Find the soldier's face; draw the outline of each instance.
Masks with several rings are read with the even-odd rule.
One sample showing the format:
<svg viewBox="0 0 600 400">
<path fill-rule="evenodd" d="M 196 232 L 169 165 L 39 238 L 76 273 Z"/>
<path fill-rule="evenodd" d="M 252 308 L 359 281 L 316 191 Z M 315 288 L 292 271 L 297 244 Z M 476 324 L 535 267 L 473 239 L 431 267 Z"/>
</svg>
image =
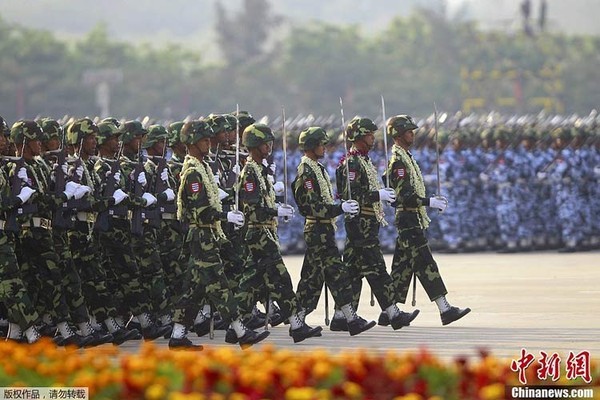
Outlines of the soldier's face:
<svg viewBox="0 0 600 400">
<path fill-rule="evenodd" d="M 409 130 L 402 133 L 399 137 L 402 146 L 406 147 L 410 147 L 412 146 L 414 142 L 415 136 L 414 130 Z"/>
<path fill-rule="evenodd" d="M 374 146 L 375 139 L 374 134 L 374 132 L 368 132 L 363 136 L 359 137 L 356 141 L 357 142 L 362 142 L 366 148 L 366 150 L 371 150 Z"/>
<path fill-rule="evenodd" d="M 35 140 L 29 140 L 27 143 L 27 147 L 29 151 L 32 156 L 37 156 L 41 154 L 41 141 L 37 139 L 33 139 Z"/>
<path fill-rule="evenodd" d="M 269 156 L 272 152 L 273 141 L 270 142 L 261 144 L 259 147 L 260 152 L 263 158 L 265 158 Z"/>
<path fill-rule="evenodd" d="M 218 133 L 215 138 L 216 143 L 220 144 L 221 146 L 225 146 L 229 144 L 229 138 L 227 133 L 228 132 L 222 131 Z"/>
<path fill-rule="evenodd" d="M 82 145 L 82 153 L 87 154 L 85 155 L 91 156 L 95 155 L 96 151 L 97 141 L 96 136 L 95 134 L 91 134 L 84 137 Z"/>
<path fill-rule="evenodd" d="M 196 144 L 196 145 L 199 151 L 202 155 L 206 155 L 209 153 L 211 145 L 210 138 L 201 138 Z"/>
<path fill-rule="evenodd" d="M 45 143 L 45 148 L 47 151 L 51 151 L 56 150 L 60 147 L 60 142 L 58 138 L 56 137 L 54 137 L 50 139 Z"/>
<path fill-rule="evenodd" d="M 319 159 L 323 158 L 325 153 L 325 147 L 323 143 L 318 143 L 320 144 L 313 149 L 315 156 Z"/>
</svg>

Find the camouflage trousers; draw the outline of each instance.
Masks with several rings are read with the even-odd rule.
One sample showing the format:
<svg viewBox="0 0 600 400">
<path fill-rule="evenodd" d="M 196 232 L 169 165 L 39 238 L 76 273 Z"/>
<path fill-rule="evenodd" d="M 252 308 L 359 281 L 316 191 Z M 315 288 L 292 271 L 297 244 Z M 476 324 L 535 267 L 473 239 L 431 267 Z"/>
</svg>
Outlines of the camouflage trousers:
<svg viewBox="0 0 600 400">
<path fill-rule="evenodd" d="M 243 316 L 249 315 L 257 301 L 264 300 L 265 287 L 270 299 L 277 302 L 281 310 L 281 314 L 284 320 L 297 312 L 297 299 L 293 289 L 290 275 L 282 259 L 276 232 L 271 227 L 247 227 L 244 244 L 247 258 L 243 276 L 240 282 L 240 290 L 235 294 L 239 301 Z"/>
<path fill-rule="evenodd" d="M 391 275 L 394 281 L 396 296 L 396 301 L 405 304 L 410 284 L 414 273 L 416 275 L 431 301 L 447 294 L 447 291 L 438 269 L 437 265 L 433 258 L 423 230 L 418 225 L 401 223 L 398 232 L 398 236 L 396 242 L 396 246 L 393 258 Z M 414 215 L 416 222 L 416 213 L 410 213 Z"/>
<path fill-rule="evenodd" d="M 182 295 L 184 268 L 185 264 L 179 262 L 179 258 L 185 237 L 182 231 L 182 227 L 180 222 L 176 220 L 163 220 L 157 233 L 157 240 L 160 256 L 162 262 L 165 284 L 166 284 L 168 300 L 169 304 L 174 305 Z"/>
<path fill-rule="evenodd" d="M 51 231 L 40 227 L 23 229 L 15 247 L 15 252 L 21 268 L 22 277 L 27 291 L 39 315 L 43 315 L 47 313 L 56 318 L 58 322 L 67 321 L 70 315 L 63 291 L 63 278 L 60 268 L 60 260 L 54 249 L 54 244 Z"/>
<path fill-rule="evenodd" d="M 6 316 L 9 321 L 17 324 L 24 330 L 30 327 L 40 318 L 33 304 L 25 287 L 14 251 L 14 242 L 8 239 L 4 232 L 0 231 L 0 304 L 5 305 Z"/>
<path fill-rule="evenodd" d="M 108 291 L 106 273 L 100 263 L 101 255 L 94 237 L 90 235 L 90 227 L 87 222 L 80 221 L 76 221 L 74 227 L 68 233 L 69 244 L 74 265 L 81 279 L 82 291 L 90 313 L 95 317 L 97 321 L 103 321 L 110 317 L 116 317 L 117 315 L 113 294 Z"/>
<path fill-rule="evenodd" d="M 335 240 L 335 231 L 332 224 L 312 223 L 306 223 L 304 231 L 304 237 L 306 244 L 306 251 L 301 272 L 301 277 L 296 290 L 299 304 L 309 315 L 317 306 L 324 282 L 326 283 L 336 304 L 341 305 L 352 303 L 352 287 L 348 271 L 341 259 Z"/>
<path fill-rule="evenodd" d="M 386 269 L 385 261 L 379 243 L 371 244 L 358 243 L 353 241 L 347 240 L 343 254 L 343 259 L 347 266 L 352 286 L 352 293 L 353 299 L 352 304 L 357 311 L 362 288 L 362 279 L 366 278 L 376 299 L 382 310 L 395 303 L 393 289 L 393 283 L 391 278 Z M 336 309 L 344 304 L 336 303 Z"/>
<path fill-rule="evenodd" d="M 190 256 L 185 274 L 184 294 L 175 308 L 172 321 L 188 326 L 192 325 L 193 321 L 201 307 L 206 302 L 211 305 L 212 309 L 218 311 L 225 321 L 232 321 L 239 317 L 240 311 L 233 293 L 230 289 L 219 252 L 219 242 L 212 228 L 205 228 L 191 227 L 187 235 L 184 247 Z"/>
<path fill-rule="evenodd" d="M 225 269 L 225 273 L 229 281 L 232 290 L 237 291 L 239 288 L 239 284 L 244 272 L 244 247 L 242 244 L 242 239 L 237 231 L 231 235 L 227 235 L 228 241 L 221 248 L 221 255 Z"/>
<path fill-rule="evenodd" d="M 80 323 L 89 321 L 89 315 L 86 302 L 82 290 L 82 284 L 81 279 L 76 269 L 72 259 L 72 255 L 68 244 L 67 233 L 65 230 L 53 229 L 52 234 L 55 252 L 58 256 L 60 269 L 62 277 L 61 282 L 65 300 L 69 309 L 72 323 Z"/>
<path fill-rule="evenodd" d="M 102 266 L 107 275 L 108 290 L 114 295 L 117 312 L 121 315 L 127 315 L 131 312 L 134 316 L 147 312 L 152 308 L 148 297 L 148 293 L 144 291 L 139 279 L 139 270 L 132 247 L 129 220 L 113 218 L 110 229 L 105 232 L 98 232 L 99 243 L 102 250 Z"/>
<path fill-rule="evenodd" d="M 169 301 L 170 299 L 167 293 L 167 287 L 165 282 L 163 266 L 157 244 L 157 229 L 147 224 L 145 224 L 143 236 L 132 235 L 131 241 L 133 249 L 139 269 L 139 278 L 142 289 L 147 293 L 150 300 L 151 308 L 151 312 L 156 315 L 160 316 L 172 313 L 172 305 Z"/>
</svg>

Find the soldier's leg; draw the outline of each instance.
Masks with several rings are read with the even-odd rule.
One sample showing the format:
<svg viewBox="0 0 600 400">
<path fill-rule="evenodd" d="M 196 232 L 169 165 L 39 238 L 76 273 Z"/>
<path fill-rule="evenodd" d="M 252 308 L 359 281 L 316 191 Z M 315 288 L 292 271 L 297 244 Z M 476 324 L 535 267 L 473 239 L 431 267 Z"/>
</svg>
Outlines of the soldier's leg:
<svg viewBox="0 0 600 400">
<path fill-rule="evenodd" d="M 324 282 L 323 260 L 321 254 L 323 250 L 318 239 L 318 234 L 313 231 L 304 231 L 304 237 L 307 248 L 305 254 L 301 271 L 301 275 L 296 292 L 298 298 L 298 302 L 301 308 L 308 314 L 315 309 L 319 299 Z"/>
<path fill-rule="evenodd" d="M 165 282 L 167 286 L 167 293 L 170 298 L 169 303 L 175 304 L 179 296 L 181 296 L 183 276 L 184 269 L 179 261 L 179 257 L 181 253 L 184 236 L 180 230 L 181 229 L 179 221 L 173 220 L 165 220 L 161 222 L 161 227 L 158 233 L 157 241 L 158 241 L 160 257 L 162 262 Z"/>
<path fill-rule="evenodd" d="M 411 259 L 410 250 L 406 241 L 403 240 L 399 234 L 396 239 L 396 244 L 391 267 L 391 276 L 394 283 L 394 288 L 396 296 L 396 300 L 400 303 L 405 304 L 408 294 L 409 288 L 413 278 L 413 269 Z"/>
<path fill-rule="evenodd" d="M 352 299 L 352 305 L 356 311 L 358 310 L 362 287 L 362 281 L 363 277 L 360 264 L 362 260 L 360 256 L 361 252 L 361 248 L 355 248 L 347 239 L 343 254 L 343 261 L 347 267 L 351 290 Z M 335 308 L 337 314 L 342 305 L 336 303 Z"/>
</svg>

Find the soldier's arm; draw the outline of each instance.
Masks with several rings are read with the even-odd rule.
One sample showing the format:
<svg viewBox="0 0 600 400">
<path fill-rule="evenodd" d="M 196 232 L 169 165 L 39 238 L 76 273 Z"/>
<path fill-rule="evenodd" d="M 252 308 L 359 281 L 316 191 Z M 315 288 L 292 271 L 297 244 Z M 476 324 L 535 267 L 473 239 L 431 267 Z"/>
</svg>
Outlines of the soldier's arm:
<svg viewBox="0 0 600 400">
<path fill-rule="evenodd" d="M 388 172 L 390 175 L 390 184 L 395 191 L 397 199 L 396 201 L 396 205 L 410 208 L 415 208 L 419 206 L 429 206 L 429 199 L 418 196 L 416 192 L 408 170 L 402 161 L 398 160 L 393 162 Z"/>
<path fill-rule="evenodd" d="M 379 195 L 378 191 L 369 191 L 369 184 L 367 174 L 362 168 L 356 156 L 352 156 L 349 160 L 350 184 L 352 192 L 352 199 L 356 200 L 360 204 L 367 205 L 379 201 Z"/>
<path fill-rule="evenodd" d="M 319 192 L 328 188 L 320 188 L 315 174 L 305 168 L 301 168 L 300 173 L 292 183 L 293 195 L 301 215 L 319 218 L 334 218 L 342 213 L 341 205 L 337 204 L 330 205 L 323 202 Z"/>
<path fill-rule="evenodd" d="M 206 191 L 206 187 L 202 181 L 200 174 L 196 172 L 192 172 L 186 176 L 184 183 L 184 202 L 187 216 L 188 216 L 190 223 L 200 224 L 211 224 L 219 220 L 226 221 L 226 213 L 217 211 L 214 207 L 210 205 L 208 195 Z"/>
<path fill-rule="evenodd" d="M 277 215 L 277 211 L 278 210 L 263 206 L 263 201 L 261 195 L 261 190 L 257 178 L 252 174 L 243 174 L 240 186 L 240 201 L 243 207 L 243 211 L 249 221 L 262 222 L 268 221 Z"/>
</svg>

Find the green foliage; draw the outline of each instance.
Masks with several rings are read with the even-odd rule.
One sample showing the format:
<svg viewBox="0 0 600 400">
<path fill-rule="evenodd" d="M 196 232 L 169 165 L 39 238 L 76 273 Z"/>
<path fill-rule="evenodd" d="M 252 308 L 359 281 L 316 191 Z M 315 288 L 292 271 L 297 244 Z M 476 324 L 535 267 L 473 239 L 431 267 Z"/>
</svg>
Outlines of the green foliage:
<svg viewBox="0 0 600 400">
<path fill-rule="evenodd" d="M 562 108 L 553 111 L 586 113 L 600 104 L 600 38 L 544 34 L 535 37 L 497 32 L 485 32 L 470 24 L 450 22 L 431 12 L 421 11 L 407 18 L 397 18 L 376 35 L 364 35 L 357 26 L 313 23 L 290 27 L 286 35 L 273 40 L 279 18 L 271 13 L 267 0 L 246 0 L 243 13 L 229 16 L 217 5 L 217 36 L 225 61 L 216 65 L 205 64 L 202 51 L 191 51 L 174 44 L 158 48 L 152 44 L 135 45 L 111 41 L 105 25 L 97 25 L 82 39 L 73 43 L 62 42 L 47 31 L 15 26 L 0 19 L 0 113 L 10 123 L 19 118 L 32 118 L 37 115 L 62 116 L 93 116 L 101 112 L 96 100 L 96 88 L 82 81 L 87 70 L 110 69 L 122 71 L 123 81 L 110 85 L 111 115 L 130 119 L 143 115 L 169 120 L 233 111 L 236 104 L 258 116 L 267 115 L 276 116 L 283 104 L 290 115 L 297 113 L 323 115 L 339 113 L 338 97 L 343 96 L 347 119 L 358 114 L 374 119 L 380 112 L 379 95 L 385 96 L 388 113 L 430 114 L 434 100 L 440 109 L 452 111 L 464 108 L 467 97 L 483 97 L 483 110 L 496 109 L 506 112 L 538 112 L 549 98 Z M 522 100 L 512 102 L 517 84 L 522 94 Z"/>
</svg>

